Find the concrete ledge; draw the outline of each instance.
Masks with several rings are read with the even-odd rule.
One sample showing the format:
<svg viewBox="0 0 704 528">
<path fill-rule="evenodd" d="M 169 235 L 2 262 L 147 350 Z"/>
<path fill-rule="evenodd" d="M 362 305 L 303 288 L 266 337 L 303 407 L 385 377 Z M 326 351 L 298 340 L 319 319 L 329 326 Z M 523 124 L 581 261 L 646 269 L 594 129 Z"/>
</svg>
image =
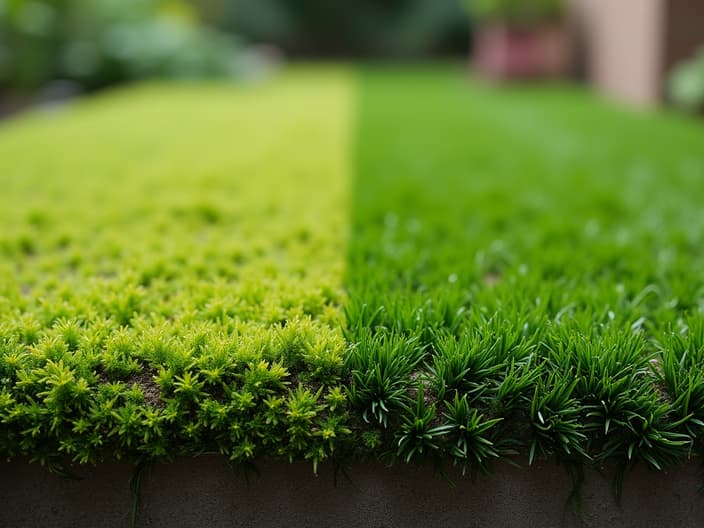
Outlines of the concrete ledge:
<svg viewBox="0 0 704 528">
<path fill-rule="evenodd" d="M 660 473 L 638 468 L 626 476 L 621 508 L 614 503 L 610 479 L 590 470 L 583 489 L 583 512 L 578 516 L 565 505 L 572 485 L 563 468 L 553 465 L 521 469 L 498 463 L 493 475 L 455 481 L 454 488 L 427 469 L 411 467 L 387 468 L 377 463 L 352 467 L 351 482 L 340 477 L 335 487 L 331 468 L 323 466 L 316 478 L 309 464 L 268 464 L 260 467 L 261 477 L 253 477 L 248 484 L 218 457 L 199 457 L 156 466 L 142 478 L 142 501 L 137 526 L 204 527 L 260 527 L 285 526 L 318 527 L 451 527 L 508 526 L 555 527 L 562 526 L 663 528 L 669 526 L 701 528 L 704 524 L 704 497 L 698 492 L 703 481 L 698 465 L 693 463 L 672 472 Z M 113 462 L 79 469 L 83 481 L 66 480 L 46 472 L 43 468 L 20 461 L 0 464 L 0 527 L 128 527 L 131 502 L 129 487 L 132 466 Z"/>
</svg>

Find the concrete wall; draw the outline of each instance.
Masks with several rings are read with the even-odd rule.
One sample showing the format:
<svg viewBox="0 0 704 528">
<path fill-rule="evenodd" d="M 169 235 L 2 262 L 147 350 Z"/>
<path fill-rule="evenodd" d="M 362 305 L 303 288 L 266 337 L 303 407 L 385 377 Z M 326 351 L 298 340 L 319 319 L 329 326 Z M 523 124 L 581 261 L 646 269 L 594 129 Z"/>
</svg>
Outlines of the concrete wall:
<svg viewBox="0 0 704 528">
<path fill-rule="evenodd" d="M 528 469 L 517 469 L 505 464 L 498 465 L 494 474 L 477 480 L 457 480 L 454 488 L 428 470 L 410 467 L 388 468 L 378 464 L 361 465 L 351 469 L 349 481 L 339 477 L 336 487 L 331 467 L 322 467 L 316 478 L 308 464 L 266 464 L 261 467 L 261 477 L 254 477 L 248 486 L 242 475 L 237 475 L 218 457 L 200 457 L 157 466 L 143 480 L 143 503 L 137 526 L 202 527 L 377 527 L 502 527 L 525 526 L 548 528 L 562 526 L 663 528 L 664 527 L 704 527 L 704 497 L 697 492 L 703 477 L 694 463 L 671 473 L 659 473 L 640 468 L 626 477 L 621 508 L 614 503 L 609 479 L 590 470 L 583 491 L 583 512 L 578 516 L 565 504 L 571 485 L 563 469 L 552 464 Z M 104 528 L 129 526 L 130 496 L 128 485 L 132 470 L 127 464 L 112 463 L 80 471 L 86 478 L 80 481 L 68 481 L 47 473 L 42 468 L 22 462 L 0 464 L 0 527 L 95 527 Z"/>
</svg>

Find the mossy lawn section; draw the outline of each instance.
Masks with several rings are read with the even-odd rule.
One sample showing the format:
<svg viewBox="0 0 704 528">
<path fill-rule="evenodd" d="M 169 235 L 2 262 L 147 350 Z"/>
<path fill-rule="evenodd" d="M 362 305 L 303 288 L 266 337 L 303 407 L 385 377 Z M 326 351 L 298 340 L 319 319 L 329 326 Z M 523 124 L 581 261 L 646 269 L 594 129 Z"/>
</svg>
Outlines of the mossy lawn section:
<svg viewBox="0 0 704 528">
<path fill-rule="evenodd" d="M 47 464 L 60 457 L 91 463 L 105 456 L 139 460 L 218 451 L 236 462 L 260 457 L 305 458 L 316 462 L 333 454 L 335 438 L 346 436 L 345 390 L 341 383 L 345 343 L 341 330 L 342 279 L 345 253 L 352 83 L 345 69 L 312 70 L 301 68 L 262 84 L 150 84 L 120 90 L 58 109 L 34 112 L 0 127 L 0 455 L 28 455 Z"/>
</svg>

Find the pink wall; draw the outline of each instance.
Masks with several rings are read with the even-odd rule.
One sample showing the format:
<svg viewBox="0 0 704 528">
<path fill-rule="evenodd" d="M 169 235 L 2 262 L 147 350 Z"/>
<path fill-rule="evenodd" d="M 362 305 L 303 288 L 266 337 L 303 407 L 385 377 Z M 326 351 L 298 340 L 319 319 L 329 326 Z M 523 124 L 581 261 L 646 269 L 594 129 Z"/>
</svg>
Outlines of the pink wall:
<svg viewBox="0 0 704 528">
<path fill-rule="evenodd" d="M 663 100 L 667 74 L 676 63 L 692 55 L 698 47 L 704 45 L 704 0 L 569 0 L 571 5 L 572 22 L 581 31 L 586 42 L 587 70 L 590 79 L 600 91 L 619 100 L 640 105 L 657 104 Z"/>
<path fill-rule="evenodd" d="M 650 104 L 660 99 L 662 70 L 665 8 L 664 0 L 572 0 L 576 21 L 584 35 L 587 45 L 587 69 L 589 77 L 596 87 L 606 94 L 621 100 L 642 105 Z"/>
</svg>

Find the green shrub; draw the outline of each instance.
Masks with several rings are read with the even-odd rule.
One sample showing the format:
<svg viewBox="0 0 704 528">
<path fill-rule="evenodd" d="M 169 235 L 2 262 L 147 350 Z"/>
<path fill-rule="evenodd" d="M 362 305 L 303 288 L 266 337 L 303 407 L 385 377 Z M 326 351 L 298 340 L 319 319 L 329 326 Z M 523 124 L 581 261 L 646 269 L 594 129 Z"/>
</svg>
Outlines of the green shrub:
<svg viewBox="0 0 704 528">
<path fill-rule="evenodd" d="M 668 92 L 671 99 L 675 104 L 687 110 L 692 111 L 700 110 L 704 109 L 704 49 L 701 49 L 696 56 L 675 66 L 669 76 L 668 83 Z"/>
<path fill-rule="evenodd" d="M 237 45 L 233 38 L 199 24 L 193 12 L 183 2 L 154 0 L 95 0 L 88 2 L 73 0 L 0 0 L 0 90 L 34 91 L 53 80 L 72 80 L 84 89 L 93 89 L 120 82 L 151 77 L 230 77 L 237 74 Z"/>
<path fill-rule="evenodd" d="M 506 21 L 514 23 L 531 23 L 539 21 L 548 20 L 558 17 L 562 12 L 564 3 L 563 0 L 464 0 L 472 15 L 478 19 L 483 20 L 497 20 Z"/>
</svg>

